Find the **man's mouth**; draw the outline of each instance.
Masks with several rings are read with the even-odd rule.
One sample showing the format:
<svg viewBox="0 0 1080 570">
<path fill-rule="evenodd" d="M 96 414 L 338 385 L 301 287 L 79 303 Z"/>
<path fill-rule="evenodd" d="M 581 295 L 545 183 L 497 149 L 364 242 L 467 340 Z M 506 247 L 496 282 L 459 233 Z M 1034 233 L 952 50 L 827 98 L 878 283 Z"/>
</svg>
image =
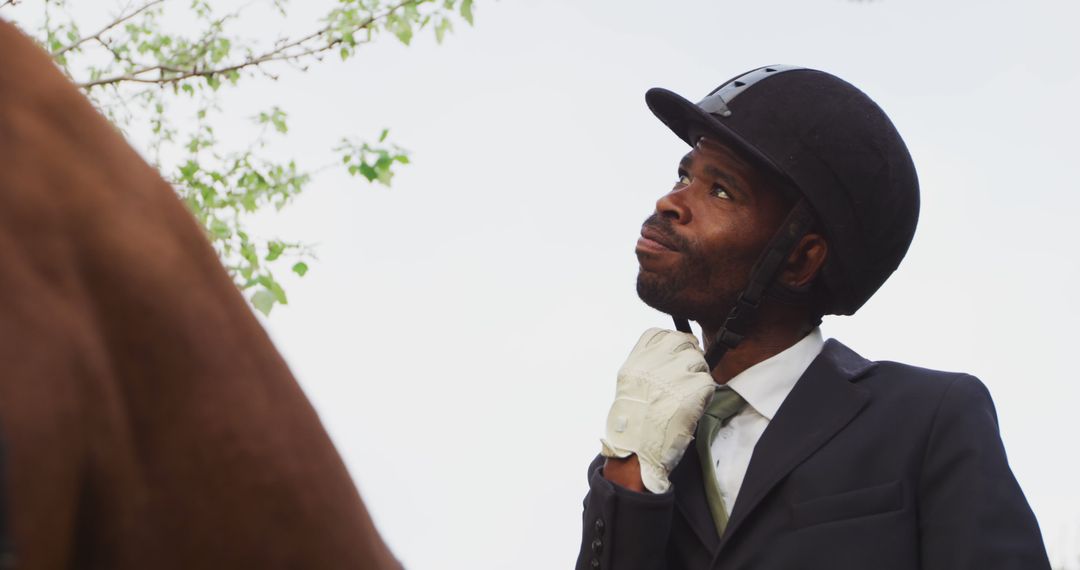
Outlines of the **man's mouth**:
<svg viewBox="0 0 1080 570">
<path fill-rule="evenodd" d="M 658 252 L 669 251 L 678 251 L 678 249 L 674 244 L 674 240 L 664 232 L 653 226 L 649 225 L 642 225 L 641 236 L 638 241 L 636 249 L 640 251 L 654 251 Z"/>
</svg>

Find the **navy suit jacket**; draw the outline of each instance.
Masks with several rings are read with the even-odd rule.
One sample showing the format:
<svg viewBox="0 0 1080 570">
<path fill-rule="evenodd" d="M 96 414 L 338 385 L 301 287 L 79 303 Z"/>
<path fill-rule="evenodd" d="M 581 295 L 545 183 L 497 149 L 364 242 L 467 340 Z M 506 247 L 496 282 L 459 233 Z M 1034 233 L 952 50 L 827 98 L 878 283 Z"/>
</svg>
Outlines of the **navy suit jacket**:
<svg viewBox="0 0 1080 570">
<path fill-rule="evenodd" d="M 635 493 L 602 478 L 603 457 L 598 457 L 589 467 L 589 492 L 584 503 L 582 542 L 576 568 L 626 570 L 1049 570 L 1049 564 L 1037 523 L 1007 463 L 991 398 L 984 385 L 973 376 L 928 370 L 891 362 L 870 362 L 835 340 L 829 340 L 788 396 L 757 443 L 724 536 L 718 536 L 707 506 L 698 454 L 692 444 L 671 476 L 672 490 L 662 495 Z"/>
</svg>

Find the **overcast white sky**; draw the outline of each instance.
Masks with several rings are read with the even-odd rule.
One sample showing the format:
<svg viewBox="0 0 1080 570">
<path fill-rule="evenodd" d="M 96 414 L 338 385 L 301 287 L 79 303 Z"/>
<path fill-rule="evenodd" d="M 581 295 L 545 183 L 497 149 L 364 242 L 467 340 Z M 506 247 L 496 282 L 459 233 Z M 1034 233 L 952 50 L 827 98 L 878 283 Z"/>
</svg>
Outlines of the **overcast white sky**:
<svg viewBox="0 0 1080 570">
<path fill-rule="evenodd" d="M 666 86 L 694 100 L 737 73 L 766 64 L 788 63 L 828 70 L 860 86 L 889 113 L 912 150 L 922 183 L 922 216 L 913 246 L 897 274 L 855 317 L 827 319 L 822 329 L 868 357 L 977 374 L 995 398 L 1011 464 L 1035 511 L 1054 559 L 1080 552 L 1079 388 L 1072 358 L 1078 339 L 1080 264 L 1077 247 L 1080 47 L 1075 30 L 1080 8 L 1071 1 L 789 0 L 754 1 L 477 0 L 475 29 L 463 25 L 439 47 L 426 35 L 407 48 L 388 37 L 345 64 L 329 61 L 305 74 L 284 71 L 279 82 L 253 81 L 229 95 L 225 106 L 239 118 L 275 104 L 290 112 L 292 131 L 278 151 L 318 165 L 341 135 L 372 136 L 385 126 L 413 156 L 391 189 L 367 188 L 335 172 L 321 175 L 291 209 L 259 222 L 262 233 L 319 243 L 319 258 L 306 278 L 287 281 L 291 305 L 277 308 L 265 323 L 325 421 L 386 538 L 409 569 L 569 568 L 577 552 L 586 466 L 594 454 L 613 392 L 615 372 L 643 328 L 670 322 L 638 302 L 634 290 L 636 237 L 656 198 L 670 187 L 684 145 L 646 110 L 642 93 L 651 86 Z M 287 29 L 306 29 L 333 1 L 295 2 Z"/>
</svg>

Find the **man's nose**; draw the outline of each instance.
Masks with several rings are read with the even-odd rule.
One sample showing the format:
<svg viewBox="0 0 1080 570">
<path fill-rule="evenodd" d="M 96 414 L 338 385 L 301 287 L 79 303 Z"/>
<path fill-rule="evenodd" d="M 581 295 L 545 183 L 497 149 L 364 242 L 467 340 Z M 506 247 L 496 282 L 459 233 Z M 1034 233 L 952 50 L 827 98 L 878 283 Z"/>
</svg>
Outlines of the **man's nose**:
<svg viewBox="0 0 1080 570">
<path fill-rule="evenodd" d="M 687 197 L 689 186 L 685 186 L 672 190 L 656 201 L 656 213 L 670 220 L 675 223 L 684 224 L 689 223 L 692 217 L 690 208 L 687 202 Z"/>
</svg>

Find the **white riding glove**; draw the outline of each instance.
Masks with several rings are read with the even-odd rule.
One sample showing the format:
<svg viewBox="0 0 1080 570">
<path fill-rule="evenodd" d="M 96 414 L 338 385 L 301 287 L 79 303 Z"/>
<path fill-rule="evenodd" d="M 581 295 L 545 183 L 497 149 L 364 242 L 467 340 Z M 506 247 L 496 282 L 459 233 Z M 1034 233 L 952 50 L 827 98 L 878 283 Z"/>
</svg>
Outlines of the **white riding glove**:
<svg viewBox="0 0 1080 570">
<path fill-rule="evenodd" d="M 696 338 L 692 334 L 654 328 L 643 334 L 618 373 L 616 397 L 608 416 L 601 454 L 606 457 L 624 458 L 634 454 L 638 455 L 644 486 L 653 493 L 665 493 L 671 485 L 668 476 L 681 459 L 694 436 L 696 425 L 714 392 L 715 385 Z"/>
</svg>

